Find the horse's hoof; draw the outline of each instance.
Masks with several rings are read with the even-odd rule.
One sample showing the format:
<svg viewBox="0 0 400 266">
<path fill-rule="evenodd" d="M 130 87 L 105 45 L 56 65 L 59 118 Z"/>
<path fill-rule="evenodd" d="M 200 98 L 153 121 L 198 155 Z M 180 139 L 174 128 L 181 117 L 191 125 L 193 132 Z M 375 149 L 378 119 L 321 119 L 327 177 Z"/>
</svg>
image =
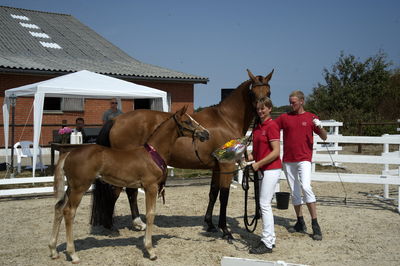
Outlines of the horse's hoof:
<svg viewBox="0 0 400 266">
<path fill-rule="evenodd" d="M 234 238 L 230 232 L 224 232 L 223 236 L 221 237 L 226 240 L 228 240 L 226 241 L 230 244 L 234 244 L 233 243 Z"/>
<path fill-rule="evenodd" d="M 57 255 L 55 255 L 51 256 L 51 259 L 54 260 L 61 258 L 60 257 L 58 253 Z"/>
<path fill-rule="evenodd" d="M 142 221 L 140 217 L 135 218 L 132 222 L 133 226 L 133 227 L 135 230 L 144 231 L 146 228 L 146 224 Z"/>
<path fill-rule="evenodd" d="M 80 262 L 80 261 L 79 257 L 75 254 L 74 255 L 70 255 L 70 257 L 73 265 L 74 264 L 79 264 Z"/>
<path fill-rule="evenodd" d="M 218 232 L 218 229 L 213 225 L 208 225 L 207 232 L 214 232 L 212 233 Z"/>
<path fill-rule="evenodd" d="M 150 260 L 154 261 L 155 260 L 157 259 L 157 256 L 155 255 L 151 256 L 150 255 Z"/>
</svg>

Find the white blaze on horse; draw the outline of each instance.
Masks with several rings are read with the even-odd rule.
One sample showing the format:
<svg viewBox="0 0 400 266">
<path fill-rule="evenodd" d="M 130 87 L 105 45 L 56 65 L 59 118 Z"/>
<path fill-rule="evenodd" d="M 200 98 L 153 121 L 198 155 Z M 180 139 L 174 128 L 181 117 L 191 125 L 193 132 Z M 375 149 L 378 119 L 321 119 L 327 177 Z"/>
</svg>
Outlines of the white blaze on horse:
<svg viewBox="0 0 400 266">
<path fill-rule="evenodd" d="M 166 166 L 169 162 L 171 147 L 179 137 L 184 136 L 195 138 L 204 141 L 209 139 L 209 132 L 186 113 L 187 107 L 185 106 L 167 119 L 153 132 L 144 146 L 140 146 L 126 150 L 120 150 L 93 144 L 62 154 L 57 164 L 54 179 L 54 189 L 57 200 L 55 207 L 55 213 L 52 233 L 49 246 L 53 260 L 59 257 L 56 247 L 61 221 L 65 218 L 67 249 L 67 253 L 71 258 L 73 263 L 79 263 L 79 259 L 75 251 L 73 236 L 73 223 L 76 211 L 84 194 L 90 187 L 97 177 L 101 176 L 103 181 L 118 187 L 143 188 L 145 192 L 146 212 L 146 228 L 144 240 L 144 244 L 151 260 L 157 259 L 152 244 L 152 232 L 157 194 L 162 195 L 167 176 L 167 170 Z M 68 188 L 64 192 L 64 174 L 66 176 Z"/>
</svg>

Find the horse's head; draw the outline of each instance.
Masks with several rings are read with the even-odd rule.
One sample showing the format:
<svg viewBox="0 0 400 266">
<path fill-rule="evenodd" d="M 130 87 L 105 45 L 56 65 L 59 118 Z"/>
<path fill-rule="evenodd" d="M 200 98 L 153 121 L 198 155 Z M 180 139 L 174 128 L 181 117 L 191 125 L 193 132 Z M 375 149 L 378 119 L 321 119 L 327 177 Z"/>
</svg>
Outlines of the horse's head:
<svg viewBox="0 0 400 266">
<path fill-rule="evenodd" d="M 256 106 L 256 102 L 260 99 L 266 97 L 270 97 L 271 92 L 269 82 L 271 78 L 274 71 L 273 69 L 266 77 L 260 76 L 254 76 L 251 71 L 247 69 L 248 74 L 251 80 L 251 88 L 250 88 L 252 96 L 252 100 L 253 106 Z"/>
<path fill-rule="evenodd" d="M 174 119 L 177 124 L 180 137 L 181 136 L 185 136 L 199 139 L 202 143 L 203 142 L 209 139 L 209 132 L 188 114 L 186 113 L 187 107 L 188 106 L 185 106 L 182 108 L 173 115 Z"/>
</svg>

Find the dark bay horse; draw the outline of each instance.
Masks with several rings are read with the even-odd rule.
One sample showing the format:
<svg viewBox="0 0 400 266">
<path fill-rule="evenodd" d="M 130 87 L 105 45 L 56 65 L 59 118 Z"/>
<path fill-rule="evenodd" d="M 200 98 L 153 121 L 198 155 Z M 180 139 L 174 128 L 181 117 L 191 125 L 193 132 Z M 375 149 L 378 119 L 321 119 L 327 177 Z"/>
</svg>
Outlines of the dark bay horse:
<svg viewBox="0 0 400 266">
<path fill-rule="evenodd" d="M 204 141 L 209 138 L 209 132 L 190 117 L 186 112 L 186 106 L 162 122 L 149 138 L 145 145 L 124 150 L 120 150 L 99 145 L 90 145 L 62 154 L 57 164 L 54 179 L 54 188 L 57 199 L 52 234 L 49 246 L 52 258 L 55 259 L 59 257 L 56 247 L 59 230 L 61 222 L 64 216 L 66 228 L 67 253 L 71 258 L 73 263 L 79 263 L 79 258 L 75 251 L 73 236 L 73 222 L 77 208 L 84 194 L 99 175 L 106 182 L 115 186 L 122 187 L 137 188 L 141 187 L 145 190 L 146 213 L 146 230 L 144 240 L 144 244 L 151 260 L 157 259 L 152 246 L 152 230 L 155 212 L 155 207 L 157 194 L 162 195 L 167 176 L 166 164 L 170 161 L 171 147 L 179 136 L 188 136 Z M 64 192 L 64 173 L 67 179 L 68 187 Z M 160 164 L 152 157 L 154 156 L 164 162 Z"/>
<path fill-rule="evenodd" d="M 247 69 L 250 79 L 242 83 L 223 101 L 215 106 L 209 107 L 193 114 L 193 118 L 206 127 L 210 133 L 210 140 L 203 143 L 192 143 L 191 138 L 178 138 L 172 149 L 170 165 L 177 168 L 194 169 L 213 169 L 208 206 L 205 216 L 205 221 L 208 227 L 207 231 L 216 233 L 217 229 L 212 222 L 213 209 L 219 193 L 220 210 L 218 227 L 223 231 L 223 235 L 230 242 L 233 238 L 226 224 L 226 211 L 230 186 L 236 167 L 234 163 L 220 163 L 210 154 L 223 144 L 232 139 L 244 136 L 248 129 L 255 115 L 255 104 L 256 100 L 266 96 L 270 97 L 270 87 L 269 82 L 274 71 L 265 76 L 255 76 Z M 136 110 L 118 116 L 112 123 L 105 126 L 100 134 L 98 143 L 122 149 L 143 145 L 149 134 L 170 114 L 162 112 L 149 110 Z M 121 190 L 115 187 L 113 191 L 106 185 L 97 182 L 93 196 L 92 225 L 102 225 L 109 228 L 112 226 L 112 216 L 115 203 Z M 137 190 L 126 189 L 129 200 L 132 214 L 134 228 L 143 230 L 145 226 L 140 218 L 136 201 L 137 195 Z"/>
</svg>

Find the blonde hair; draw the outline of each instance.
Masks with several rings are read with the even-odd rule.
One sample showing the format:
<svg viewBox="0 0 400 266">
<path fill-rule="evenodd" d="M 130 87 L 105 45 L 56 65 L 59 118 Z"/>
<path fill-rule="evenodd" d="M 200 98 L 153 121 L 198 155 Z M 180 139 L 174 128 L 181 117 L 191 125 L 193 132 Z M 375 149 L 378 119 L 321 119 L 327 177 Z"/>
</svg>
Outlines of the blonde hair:
<svg viewBox="0 0 400 266">
<path fill-rule="evenodd" d="M 299 90 L 296 90 L 292 92 L 291 93 L 289 96 L 290 97 L 296 97 L 300 100 L 304 100 L 304 94 L 303 92 Z"/>
<path fill-rule="evenodd" d="M 257 99 L 257 104 L 261 104 L 269 108 L 272 108 L 273 106 L 271 99 L 268 97 L 264 97 L 262 98 L 258 100 Z"/>
</svg>

